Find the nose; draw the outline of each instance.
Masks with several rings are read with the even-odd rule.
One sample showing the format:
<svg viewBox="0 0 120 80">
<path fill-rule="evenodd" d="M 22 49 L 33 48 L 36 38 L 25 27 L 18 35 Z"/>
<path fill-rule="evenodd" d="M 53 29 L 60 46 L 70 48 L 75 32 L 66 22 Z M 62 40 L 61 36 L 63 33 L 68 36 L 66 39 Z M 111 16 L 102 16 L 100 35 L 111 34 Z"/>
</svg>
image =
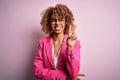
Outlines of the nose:
<svg viewBox="0 0 120 80">
<path fill-rule="evenodd" d="M 60 23 L 59 20 L 56 20 L 56 24 L 58 25 Z"/>
</svg>

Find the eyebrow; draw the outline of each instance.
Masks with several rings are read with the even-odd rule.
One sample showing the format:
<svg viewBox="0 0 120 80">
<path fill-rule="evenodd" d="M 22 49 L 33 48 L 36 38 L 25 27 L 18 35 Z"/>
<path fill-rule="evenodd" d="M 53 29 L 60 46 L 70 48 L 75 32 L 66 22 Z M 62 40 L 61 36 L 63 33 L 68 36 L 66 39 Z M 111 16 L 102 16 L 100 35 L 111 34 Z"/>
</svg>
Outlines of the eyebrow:
<svg viewBox="0 0 120 80">
<path fill-rule="evenodd" d="M 66 18 L 61 18 L 55 19 L 57 18 L 51 18 L 51 20 L 55 20 L 64 19 Z"/>
<path fill-rule="evenodd" d="M 59 19 L 65 19 L 65 16 L 63 16 L 59 15 L 58 18 Z M 56 16 L 51 16 L 51 19 L 56 19 Z"/>
</svg>

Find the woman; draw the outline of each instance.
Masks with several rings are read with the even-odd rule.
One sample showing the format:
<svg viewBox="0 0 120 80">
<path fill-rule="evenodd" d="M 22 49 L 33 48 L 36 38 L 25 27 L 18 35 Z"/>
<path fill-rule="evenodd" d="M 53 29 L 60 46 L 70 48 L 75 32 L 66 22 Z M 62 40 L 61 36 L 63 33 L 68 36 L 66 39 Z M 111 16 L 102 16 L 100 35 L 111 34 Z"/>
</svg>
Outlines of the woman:
<svg viewBox="0 0 120 80">
<path fill-rule="evenodd" d="M 69 9 L 66 5 L 60 4 L 58 4 L 54 7 L 48 7 L 44 13 L 44 14 L 41 20 L 42 30 L 43 31 L 47 34 L 49 34 L 49 36 L 39 40 L 38 53 L 36 57 L 34 62 L 35 76 L 39 78 L 41 80 L 67 80 L 65 79 L 75 80 L 78 75 L 80 68 L 80 43 L 78 39 L 77 41 L 77 37 L 74 31 L 75 29 L 75 27 L 73 23 L 74 19 L 72 12 Z"/>
</svg>

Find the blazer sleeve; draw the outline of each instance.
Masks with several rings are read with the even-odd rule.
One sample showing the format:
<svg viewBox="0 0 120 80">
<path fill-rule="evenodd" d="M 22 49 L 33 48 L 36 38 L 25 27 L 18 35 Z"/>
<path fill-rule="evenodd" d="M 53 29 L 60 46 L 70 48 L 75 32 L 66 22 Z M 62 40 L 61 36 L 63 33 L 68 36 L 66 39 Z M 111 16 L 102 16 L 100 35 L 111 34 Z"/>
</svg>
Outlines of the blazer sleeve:
<svg viewBox="0 0 120 80">
<path fill-rule="evenodd" d="M 65 72 L 58 70 L 46 68 L 44 68 L 43 61 L 43 56 L 42 58 L 43 50 L 43 49 L 41 45 L 40 46 L 40 42 L 38 48 L 38 53 L 35 58 L 34 63 L 34 75 L 40 79 L 47 80 L 53 80 L 57 79 L 57 78 L 61 80 L 65 80 L 66 76 Z"/>
<path fill-rule="evenodd" d="M 78 74 L 80 70 L 80 50 L 81 46 L 80 45 L 80 41 L 76 41 L 76 42 L 73 49 L 72 50 L 68 50 L 66 47 L 66 65 L 67 73 L 69 78 L 74 79 L 76 77 L 77 77 Z"/>
</svg>

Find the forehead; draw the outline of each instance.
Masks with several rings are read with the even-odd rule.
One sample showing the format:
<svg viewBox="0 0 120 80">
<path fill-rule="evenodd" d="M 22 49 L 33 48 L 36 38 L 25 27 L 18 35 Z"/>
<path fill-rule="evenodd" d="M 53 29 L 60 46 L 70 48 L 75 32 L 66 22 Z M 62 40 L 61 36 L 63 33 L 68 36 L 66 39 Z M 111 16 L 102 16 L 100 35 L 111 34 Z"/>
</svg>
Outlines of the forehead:
<svg viewBox="0 0 120 80">
<path fill-rule="evenodd" d="M 51 15 L 51 19 L 57 19 L 64 18 L 66 17 L 61 14 L 56 13 Z"/>
</svg>

